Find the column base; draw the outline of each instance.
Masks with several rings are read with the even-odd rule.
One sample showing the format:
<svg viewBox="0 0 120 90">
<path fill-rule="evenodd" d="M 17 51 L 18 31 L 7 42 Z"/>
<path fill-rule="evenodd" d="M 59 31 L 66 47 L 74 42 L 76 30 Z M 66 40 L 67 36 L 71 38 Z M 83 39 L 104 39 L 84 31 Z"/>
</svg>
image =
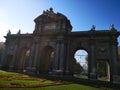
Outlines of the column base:
<svg viewBox="0 0 120 90">
<path fill-rule="evenodd" d="M 29 74 L 30 75 L 37 75 L 38 74 L 36 68 L 37 67 L 27 67 L 25 73 Z"/>
<path fill-rule="evenodd" d="M 9 67 L 8 66 L 0 65 L 0 70 L 7 71 L 9 70 Z"/>
<path fill-rule="evenodd" d="M 58 76 L 63 76 L 63 70 L 53 70 L 53 75 Z"/>
<path fill-rule="evenodd" d="M 2 65 L 0 65 L 0 70 L 2 70 Z"/>
<path fill-rule="evenodd" d="M 9 70 L 10 72 L 14 71 L 14 66 L 9 66 L 8 72 Z"/>
<path fill-rule="evenodd" d="M 118 75 L 113 75 L 113 83 L 120 83 L 120 76 Z"/>
<path fill-rule="evenodd" d="M 64 72 L 65 76 L 73 76 L 73 73 L 68 70 L 65 70 Z"/>
<path fill-rule="evenodd" d="M 89 79 L 92 80 L 97 80 L 97 74 L 95 73 L 90 73 L 89 75 Z"/>
</svg>

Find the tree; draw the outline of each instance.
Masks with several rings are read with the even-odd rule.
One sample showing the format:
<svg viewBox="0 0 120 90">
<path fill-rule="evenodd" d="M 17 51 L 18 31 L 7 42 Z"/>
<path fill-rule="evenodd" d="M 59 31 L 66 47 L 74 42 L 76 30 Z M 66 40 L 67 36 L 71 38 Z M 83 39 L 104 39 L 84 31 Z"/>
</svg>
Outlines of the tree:
<svg viewBox="0 0 120 90">
<path fill-rule="evenodd" d="M 0 43 L 0 62 L 1 64 L 1 59 L 3 54 L 4 48 L 5 48 L 4 43 Z"/>
</svg>

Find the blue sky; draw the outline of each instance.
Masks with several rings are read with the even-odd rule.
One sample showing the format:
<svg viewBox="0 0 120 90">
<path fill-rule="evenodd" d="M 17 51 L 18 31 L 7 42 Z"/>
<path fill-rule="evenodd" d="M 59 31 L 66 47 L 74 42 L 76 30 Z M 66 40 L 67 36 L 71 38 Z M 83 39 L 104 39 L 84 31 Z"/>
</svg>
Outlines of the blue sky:
<svg viewBox="0 0 120 90">
<path fill-rule="evenodd" d="M 94 25 L 95 25 L 97 30 L 105 30 L 109 28 L 110 24 L 114 24 L 116 29 L 119 31 L 120 31 L 120 0 L 0 0 L 0 42 L 6 40 L 2 37 L 5 36 L 9 29 L 10 29 L 12 33 L 17 33 L 20 28 L 21 30 L 21 32 L 24 33 L 32 33 L 34 29 L 34 25 L 35 25 L 33 21 L 35 18 L 41 14 L 42 14 L 43 10 L 50 9 L 48 8 L 53 7 L 54 11 L 54 12 L 58 12 L 62 13 L 66 16 L 67 16 L 69 20 L 70 20 L 73 27 L 73 30 L 71 31 L 83 31 L 90 30 L 91 26 Z"/>
<path fill-rule="evenodd" d="M 74 57 L 79 64 L 80 62 L 80 66 L 81 64 L 82 66 L 86 64 L 86 59 L 85 59 L 88 54 L 86 51 L 81 49 L 82 50 L 77 50 L 74 55 Z"/>
</svg>

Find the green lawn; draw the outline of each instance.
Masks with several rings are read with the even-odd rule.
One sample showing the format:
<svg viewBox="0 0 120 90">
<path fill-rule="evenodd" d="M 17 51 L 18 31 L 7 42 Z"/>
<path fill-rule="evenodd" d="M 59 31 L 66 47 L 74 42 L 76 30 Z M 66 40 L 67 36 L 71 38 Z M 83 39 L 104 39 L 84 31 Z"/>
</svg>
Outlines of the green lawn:
<svg viewBox="0 0 120 90">
<path fill-rule="evenodd" d="M 50 85 L 54 83 L 54 81 L 43 79 L 45 78 L 39 78 L 31 77 L 27 75 L 16 73 L 1 71 L 0 72 L 0 87 L 28 87 L 43 86 Z"/>
<path fill-rule="evenodd" d="M 0 72 L 0 88 L 1 86 L 0 90 L 111 90 L 113 89 L 109 89 L 102 87 L 95 87 L 79 84 L 77 84 L 69 82 L 58 80 L 56 81 L 48 80 L 44 78 L 39 78 L 31 77 L 27 75 L 16 73 L 1 71 Z"/>
<path fill-rule="evenodd" d="M 102 90 L 98 88 L 95 88 L 88 86 L 76 84 L 70 84 L 68 85 L 64 85 L 50 86 L 45 87 L 33 88 L 0 88 L 0 90 Z M 107 89 L 105 89 L 105 90 L 109 90 Z M 103 90 L 104 90 L 104 89 L 103 89 Z"/>
</svg>

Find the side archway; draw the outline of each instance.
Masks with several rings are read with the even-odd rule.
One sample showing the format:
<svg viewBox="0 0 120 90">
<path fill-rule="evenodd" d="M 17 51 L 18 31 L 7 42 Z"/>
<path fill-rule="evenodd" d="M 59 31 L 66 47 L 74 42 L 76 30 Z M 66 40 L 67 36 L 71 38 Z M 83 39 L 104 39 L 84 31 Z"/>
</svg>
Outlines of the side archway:
<svg viewBox="0 0 120 90">
<path fill-rule="evenodd" d="M 47 46 L 43 48 L 42 51 L 40 59 L 39 69 L 40 68 L 39 70 L 41 74 L 47 74 L 53 71 L 54 63 L 54 50 L 51 46 Z"/>
<path fill-rule="evenodd" d="M 98 80 L 106 81 L 110 81 L 110 65 L 108 61 L 109 60 L 97 60 L 97 72 Z"/>
<path fill-rule="evenodd" d="M 21 72 L 26 72 L 27 67 L 29 67 L 30 63 L 30 49 L 25 47 L 26 48 L 22 48 L 19 54 L 19 58 L 17 59 L 19 59 L 18 64 L 18 70 Z"/>
</svg>

